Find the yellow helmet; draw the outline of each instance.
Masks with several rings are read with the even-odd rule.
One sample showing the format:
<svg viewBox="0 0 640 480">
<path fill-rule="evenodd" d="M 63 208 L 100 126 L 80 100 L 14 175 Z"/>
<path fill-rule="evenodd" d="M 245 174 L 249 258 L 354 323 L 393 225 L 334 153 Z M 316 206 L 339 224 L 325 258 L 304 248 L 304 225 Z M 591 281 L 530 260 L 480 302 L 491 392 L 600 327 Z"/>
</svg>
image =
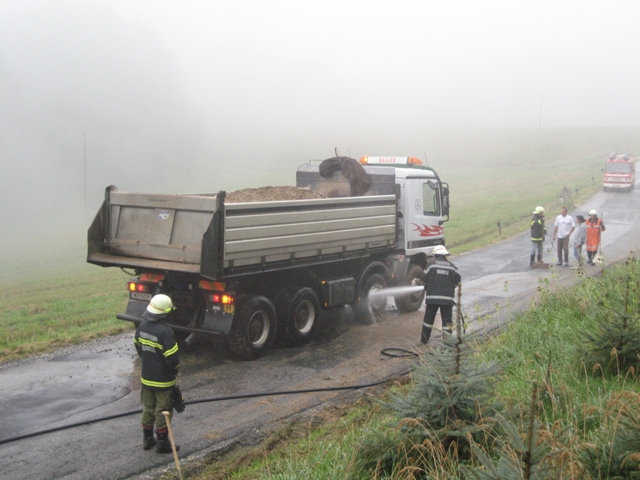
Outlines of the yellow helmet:
<svg viewBox="0 0 640 480">
<path fill-rule="evenodd" d="M 540 206 L 537 206 L 533 212 L 535 214 L 544 214 L 545 212 L 545 211 L 544 207 Z"/>
<path fill-rule="evenodd" d="M 174 307 L 171 299 L 169 296 L 162 294 L 158 294 L 153 297 L 147 307 L 147 311 L 153 314 L 158 315 L 164 315 L 169 313 L 174 310 Z"/>
</svg>

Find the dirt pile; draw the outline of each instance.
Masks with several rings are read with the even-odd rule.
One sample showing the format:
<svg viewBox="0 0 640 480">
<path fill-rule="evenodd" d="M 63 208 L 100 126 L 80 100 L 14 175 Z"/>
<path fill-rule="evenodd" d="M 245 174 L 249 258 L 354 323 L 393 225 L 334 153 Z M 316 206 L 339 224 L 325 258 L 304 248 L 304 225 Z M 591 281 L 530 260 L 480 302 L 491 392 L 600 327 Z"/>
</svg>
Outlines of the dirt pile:
<svg viewBox="0 0 640 480">
<path fill-rule="evenodd" d="M 225 199 L 225 203 L 240 203 L 287 200 L 312 199 L 317 198 L 325 198 L 324 195 L 309 188 L 301 188 L 290 186 L 267 186 L 269 187 L 250 188 L 239 190 L 234 192 L 228 193 Z"/>
</svg>

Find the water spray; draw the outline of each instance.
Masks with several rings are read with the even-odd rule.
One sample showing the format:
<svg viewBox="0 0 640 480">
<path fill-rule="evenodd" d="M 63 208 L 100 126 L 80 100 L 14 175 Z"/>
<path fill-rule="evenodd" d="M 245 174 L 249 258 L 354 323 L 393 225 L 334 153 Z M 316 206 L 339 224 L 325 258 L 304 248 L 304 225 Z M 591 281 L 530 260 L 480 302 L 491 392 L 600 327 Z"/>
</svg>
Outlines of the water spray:
<svg viewBox="0 0 640 480">
<path fill-rule="evenodd" d="M 369 292 L 368 298 L 372 300 L 376 299 L 381 296 L 392 296 L 397 297 L 402 296 L 406 296 L 419 293 L 424 291 L 424 286 L 401 286 L 399 287 L 395 287 L 387 288 Z"/>
</svg>

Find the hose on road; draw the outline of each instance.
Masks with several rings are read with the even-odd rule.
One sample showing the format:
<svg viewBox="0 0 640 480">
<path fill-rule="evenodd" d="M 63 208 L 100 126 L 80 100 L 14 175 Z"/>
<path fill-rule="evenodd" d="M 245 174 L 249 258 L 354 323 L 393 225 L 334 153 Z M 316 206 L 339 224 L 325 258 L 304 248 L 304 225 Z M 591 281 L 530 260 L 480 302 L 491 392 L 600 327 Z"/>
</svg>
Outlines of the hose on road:
<svg viewBox="0 0 640 480">
<path fill-rule="evenodd" d="M 350 390 L 355 390 L 377 386 L 387 382 L 390 378 L 388 378 L 365 384 L 344 386 L 282 391 L 252 393 L 221 397 L 217 397 L 188 401 L 183 402 L 186 405 L 191 405 L 224 401 L 255 398 L 267 396 L 274 396 L 324 392 Z M 0 439 L 0 445 L 38 436 L 78 427 L 142 413 L 143 409 L 139 409 L 97 418 L 22 435 L 5 439 Z M 400 348 L 390 347 L 382 350 L 381 354 L 391 357 L 419 357 L 418 353 Z M 409 373 L 413 370 L 410 368 L 396 375 L 401 376 Z"/>
</svg>

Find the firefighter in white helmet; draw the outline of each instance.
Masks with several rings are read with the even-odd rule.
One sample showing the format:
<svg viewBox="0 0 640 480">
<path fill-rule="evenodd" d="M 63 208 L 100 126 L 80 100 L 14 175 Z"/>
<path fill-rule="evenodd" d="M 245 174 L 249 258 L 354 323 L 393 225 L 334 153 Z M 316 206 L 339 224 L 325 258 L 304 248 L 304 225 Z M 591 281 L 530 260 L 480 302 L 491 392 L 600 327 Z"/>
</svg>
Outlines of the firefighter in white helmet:
<svg viewBox="0 0 640 480">
<path fill-rule="evenodd" d="M 595 259 L 599 249 L 601 241 L 601 232 L 605 232 L 606 228 L 602 220 L 598 217 L 596 209 L 589 211 L 589 217 L 586 221 L 586 247 L 588 259 L 587 263 L 591 265 L 595 265 Z"/>
<path fill-rule="evenodd" d="M 425 283 L 425 301 L 426 305 L 421 337 L 421 343 L 426 344 L 429 340 L 436 315 L 439 309 L 441 315 L 443 330 L 451 332 L 453 306 L 455 303 L 454 292 L 456 287 L 461 283 L 461 277 L 456 266 L 445 258 L 450 254 L 443 245 L 434 246 L 433 253 L 436 259 L 430 262 L 425 270 L 423 279 Z"/>
<path fill-rule="evenodd" d="M 166 417 L 161 413 L 165 411 L 172 411 L 174 405 L 173 394 L 179 367 L 178 345 L 170 327 L 161 322 L 166 316 L 174 310 L 172 299 L 163 293 L 153 296 L 143 315 L 143 320 L 137 328 L 134 339 L 134 345 L 142 361 L 141 375 L 143 412 L 141 421 L 143 430 L 143 449 L 148 450 L 156 446 L 156 453 L 172 453 L 172 448 L 168 436 Z M 152 432 L 155 424 L 157 435 L 157 443 Z"/>
</svg>

